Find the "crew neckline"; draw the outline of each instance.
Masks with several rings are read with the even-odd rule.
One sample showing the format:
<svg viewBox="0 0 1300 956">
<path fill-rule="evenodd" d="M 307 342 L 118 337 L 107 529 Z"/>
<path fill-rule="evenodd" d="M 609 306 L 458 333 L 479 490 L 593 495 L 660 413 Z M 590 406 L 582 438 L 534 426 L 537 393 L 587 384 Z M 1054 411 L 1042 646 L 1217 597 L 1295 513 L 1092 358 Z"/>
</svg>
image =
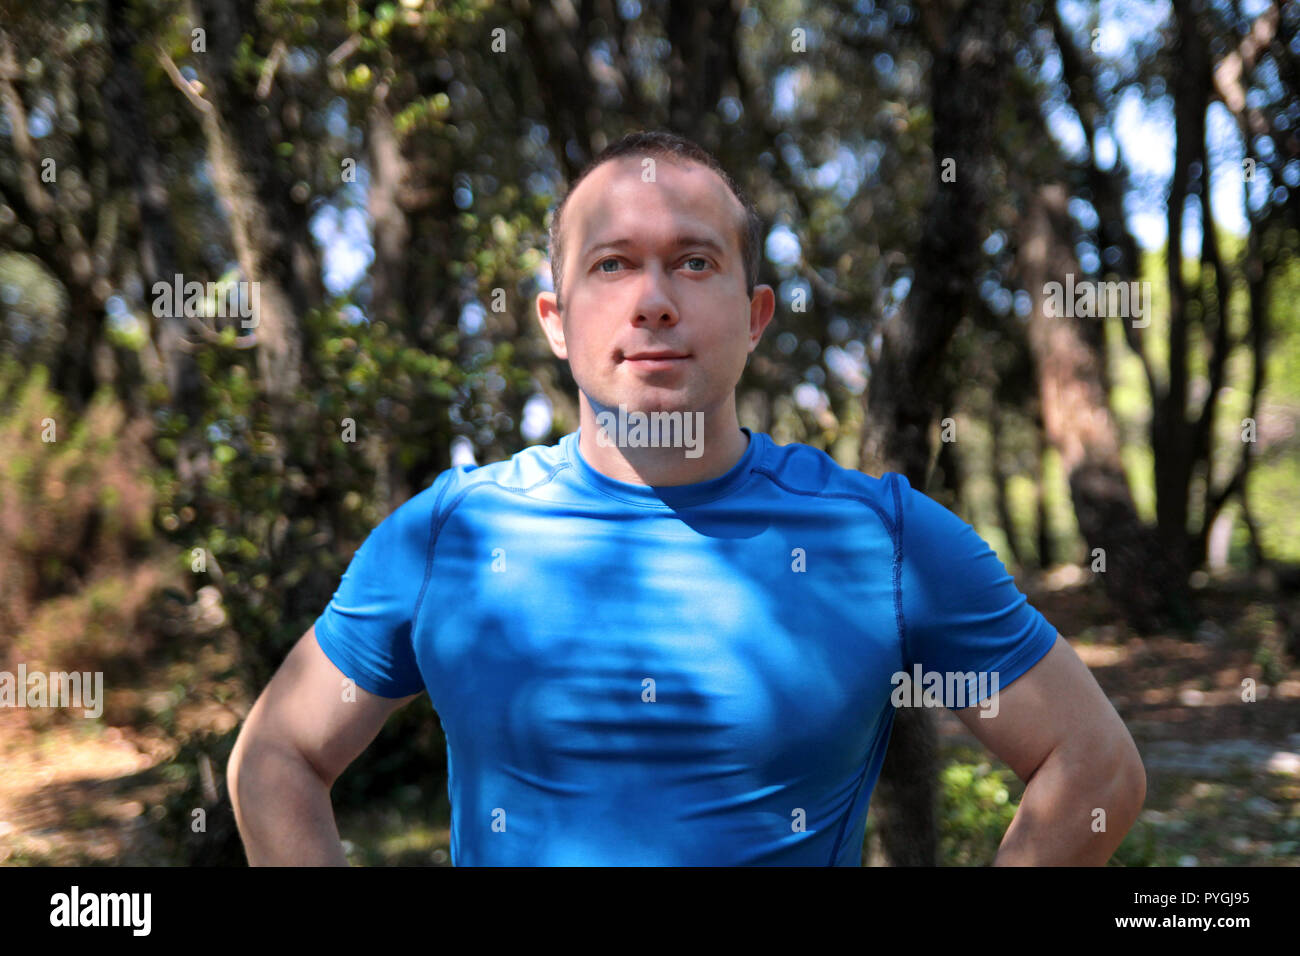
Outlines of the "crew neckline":
<svg viewBox="0 0 1300 956">
<path fill-rule="evenodd" d="M 700 482 L 682 485 L 658 486 L 635 484 L 614 479 L 598 471 L 583 458 L 579 444 L 581 431 L 580 427 L 563 438 L 564 453 L 582 480 L 607 496 L 636 505 L 675 508 L 694 506 L 716 500 L 730 494 L 745 481 L 754 465 L 760 460 L 763 435 L 741 426 L 749 441 L 745 451 L 732 468 L 720 476 Z"/>
</svg>

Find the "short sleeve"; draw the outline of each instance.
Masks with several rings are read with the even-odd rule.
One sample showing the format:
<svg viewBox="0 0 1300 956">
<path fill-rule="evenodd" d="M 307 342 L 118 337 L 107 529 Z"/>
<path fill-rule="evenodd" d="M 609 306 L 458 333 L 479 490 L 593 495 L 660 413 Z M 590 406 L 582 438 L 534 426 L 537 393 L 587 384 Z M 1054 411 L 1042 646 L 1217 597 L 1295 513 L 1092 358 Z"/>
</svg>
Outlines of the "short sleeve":
<svg viewBox="0 0 1300 956">
<path fill-rule="evenodd" d="M 415 658 L 412 640 L 412 623 L 425 581 L 433 517 L 445 483 L 441 479 L 396 509 L 373 530 L 354 555 L 332 599 L 314 624 L 318 645 L 340 671 L 370 693 L 391 698 L 408 696 L 426 689 Z"/>
<path fill-rule="evenodd" d="M 990 546 L 969 525 L 946 508 L 910 486 L 905 477 L 895 474 L 895 500 L 901 546 L 900 596 L 904 652 L 910 677 L 918 665 L 923 673 L 984 675 L 981 684 L 971 685 L 964 706 L 979 702 L 1025 673 L 1052 648 L 1058 632 L 1027 600 Z"/>
</svg>

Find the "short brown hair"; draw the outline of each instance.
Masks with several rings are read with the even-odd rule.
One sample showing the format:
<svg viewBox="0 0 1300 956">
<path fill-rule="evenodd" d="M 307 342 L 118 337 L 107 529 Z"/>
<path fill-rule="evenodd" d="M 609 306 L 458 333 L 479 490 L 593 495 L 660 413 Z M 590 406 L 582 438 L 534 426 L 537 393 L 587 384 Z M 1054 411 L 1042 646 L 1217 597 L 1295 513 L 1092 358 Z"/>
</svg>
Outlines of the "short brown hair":
<svg viewBox="0 0 1300 956">
<path fill-rule="evenodd" d="M 713 155 L 692 141 L 667 131 L 644 131 L 627 134 L 601 151 L 577 176 L 554 213 L 549 231 L 549 254 L 558 306 L 560 302 L 563 267 L 563 252 L 560 239 L 561 217 L 568 200 L 581 182 L 594 170 L 610 160 L 630 156 L 657 156 L 679 161 L 691 161 L 707 167 L 722 179 L 744 210 L 744 222 L 739 231 L 739 244 L 744 265 L 747 294 L 751 296 L 758 280 L 759 252 L 762 239 L 762 221 L 751 201 Z"/>
</svg>

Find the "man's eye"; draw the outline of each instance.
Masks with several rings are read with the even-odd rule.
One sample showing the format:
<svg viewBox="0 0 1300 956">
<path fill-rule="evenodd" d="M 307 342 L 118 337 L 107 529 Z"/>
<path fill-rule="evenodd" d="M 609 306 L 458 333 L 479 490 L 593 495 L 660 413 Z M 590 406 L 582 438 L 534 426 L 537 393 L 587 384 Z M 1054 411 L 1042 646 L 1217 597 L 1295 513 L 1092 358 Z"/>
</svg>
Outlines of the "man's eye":
<svg viewBox="0 0 1300 956">
<path fill-rule="evenodd" d="M 697 262 L 703 263 L 700 269 L 691 269 L 688 271 L 703 271 L 709 267 L 709 261 L 705 258 L 701 256 L 693 256 L 684 261 L 688 262 L 686 263 Z"/>
<path fill-rule="evenodd" d="M 605 266 L 613 264 L 614 266 L 620 265 L 619 260 L 612 258 L 608 258 L 598 263 L 597 267 L 599 271 L 606 272 L 608 273 L 614 271 L 604 268 Z"/>
</svg>

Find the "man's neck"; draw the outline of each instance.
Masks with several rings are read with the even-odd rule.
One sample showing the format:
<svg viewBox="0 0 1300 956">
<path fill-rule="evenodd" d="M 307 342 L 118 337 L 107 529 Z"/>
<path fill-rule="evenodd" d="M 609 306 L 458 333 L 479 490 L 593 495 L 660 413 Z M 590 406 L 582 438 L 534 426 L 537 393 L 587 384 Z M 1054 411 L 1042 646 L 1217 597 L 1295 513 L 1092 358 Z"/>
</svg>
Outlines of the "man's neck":
<svg viewBox="0 0 1300 956">
<path fill-rule="evenodd" d="M 672 434 L 679 439 L 673 447 L 652 447 L 637 439 L 635 412 L 615 409 L 597 409 L 580 393 L 580 455 L 593 469 L 614 480 L 660 487 L 694 484 L 719 477 L 733 468 L 747 450 L 750 439 L 740 428 L 733 400 L 712 413 L 683 412 L 675 416 Z M 652 413 L 643 413 L 643 436 L 653 442 L 657 431 L 664 440 L 670 432 L 656 428 Z M 605 439 L 601 437 L 602 424 L 606 424 Z"/>
</svg>

